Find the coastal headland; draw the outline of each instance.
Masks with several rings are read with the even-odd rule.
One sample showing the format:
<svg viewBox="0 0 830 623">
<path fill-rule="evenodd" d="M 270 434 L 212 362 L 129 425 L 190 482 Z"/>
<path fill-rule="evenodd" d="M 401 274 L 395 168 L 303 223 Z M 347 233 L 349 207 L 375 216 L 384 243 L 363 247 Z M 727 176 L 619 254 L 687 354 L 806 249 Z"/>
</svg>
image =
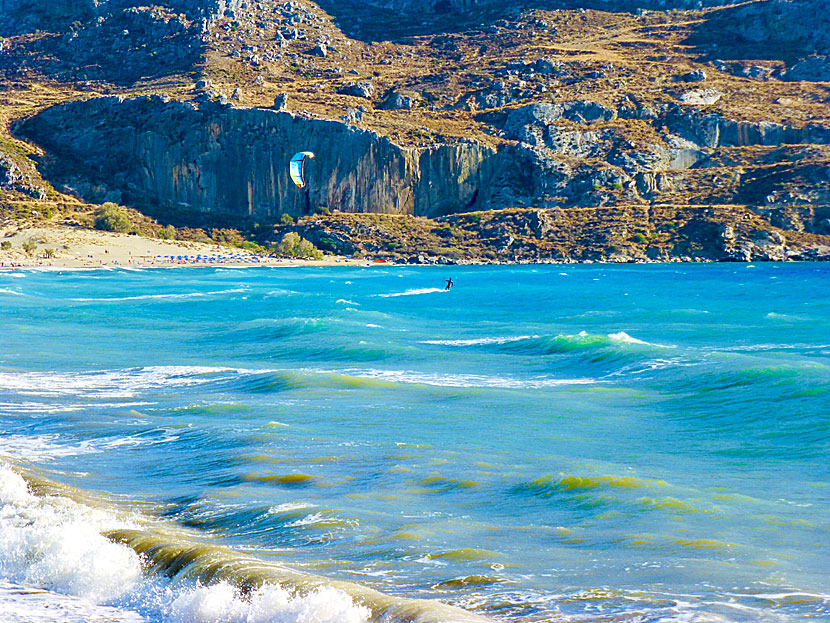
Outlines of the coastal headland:
<svg viewBox="0 0 830 623">
<path fill-rule="evenodd" d="M 830 42 L 827 14 L 817 0 L 686 1 L 634 0 L 539 2 L 355 2 L 170 0 L 150 7 L 126 0 L 86 3 L 57 2 L 48 12 L 29 0 L 8 0 L 0 5 L 0 224 L 9 231 L 62 228 L 95 230 L 101 205 L 114 204 L 130 217 L 119 231 L 154 240 L 155 257 L 170 243 L 222 245 L 228 254 L 273 254 L 286 233 L 295 233 L 324 252 L 358 258 L 418 263 L 570 261 L 747 261 L 822 260 L 830 258 Z M 314 151 L 305 188 L 297 188 L 288 177 L 288 159 L 299 150 Z M 10 237 L 9 260 L 33 260 L 52 245 L 20 246 L 44 234 Z"/>
</svg>

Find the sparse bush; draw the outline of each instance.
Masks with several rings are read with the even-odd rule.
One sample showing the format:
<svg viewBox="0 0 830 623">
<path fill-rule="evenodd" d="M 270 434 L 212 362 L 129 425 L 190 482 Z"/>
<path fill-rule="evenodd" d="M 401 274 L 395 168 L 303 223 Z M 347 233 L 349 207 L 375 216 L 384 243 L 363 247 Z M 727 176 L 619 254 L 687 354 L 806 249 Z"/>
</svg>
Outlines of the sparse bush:
<svg viewBox="0 0 830 623">
<path fill-rule="evenodd" d="M 322 236 L 319 240 L 317 244 L 318 248 L 325 252 L 333 253 L 337 253 L 337 244 L 335 240 L 326 236 Z"/>
<path fill-rule="evenodd" d="M 44 248 L 44 256 L 49 259 L 54 258 L 56 253 L 54 249 L 50 248 L 46 248 L 45 250 Z"/>
<path fill-rule="evenodd" d="M 286 225 L 292 224 L 294 223 L 294 219 L 291 215 L 286 213 L 281 216 L 280 220 L 281 224 Z"/>
<path fill-rule="evenodd" d="M 114 203 L 106 202 L 96 211 L 95 228 L 100 230 L 123 233 L 128 232 L 131 228 L 130 220 L 125 211 Z"/>
<path fill-rule="evenodd" d="M 30 256 L 34 254 L 37 248 L 37 244 L 31 240 L 27 240 L 22 244 L 22 248 L 25 253 Z"/>
<path fill-rule="evenodd" d="M 176 235 L 176 229 L 172 226 L 167 226 L 157 231 L 157 235 L 158 239 L 171 240 L 175 239 Z"/>
<path fill-rule="evenodd" d="M 282 255 L 290 257 L 294 257 L 295 248 L 297 247 L 301 238 L 296 232 L 289 232 L 283 236 L 278 249 L 279 253 Z"/>
<path fill-rule="evenodd" d="M 251 241 L 245 241 L 236 246 L 243 249 L 254 253 L 263 254 L 267 253 L 266 247 Z"/>
<path fill-rule="evenodd" d="M 0 245 L 0 249 L 5 250 L 10 250 L 12 247 L 12 243 L 9 241 L 3 241 Z"/>
<path fill-rule="evenodd" d="M 322 252 L 318 249 L 310 242 L 300 237 L 296 232 L 289 232 L 283 236 L 278 249 L 279 254 L 285 256 L 294 258 L 317 259 L 322 259 Z"/>
<path fill-rule="evenodd" d="M 211 239 L 217 243 L 229 245 L 241 245 L 245 240 L 238 230 L 232 229 L 228 229 L 216 228 L 211 231 Z"/>
<path fill-rule="evenodd" d="M 638 234 L 634 234 L 631 238 L 631 241 L 635 242 L 639 244 L 644 244 L 648 241 L 645 235 L 641 233 L 636 233 Z"/>
</svg>

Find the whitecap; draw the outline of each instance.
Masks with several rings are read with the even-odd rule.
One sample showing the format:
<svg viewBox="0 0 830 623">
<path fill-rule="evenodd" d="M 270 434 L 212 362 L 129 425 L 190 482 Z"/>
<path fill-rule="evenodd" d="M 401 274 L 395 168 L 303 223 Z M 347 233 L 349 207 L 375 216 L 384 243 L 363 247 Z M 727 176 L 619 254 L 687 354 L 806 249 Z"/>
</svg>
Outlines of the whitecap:
<svg viewBox="0 0 830 623">
<path fill-rule="evenodd" d="M 132 398 L 141 390 L 165 387 L 180 387 L 207 383 L 214 379 L 207 376 L 223 372 L 236 372 L 226 368 L 198 366 L 149 366 L 151 367 L 68 373 L 46 372 L 0 372 L 0 390 L 12 390 L 23 396 L 84 396 L 88 398 Z"/>
<path fill-rule="evenodd" d="M 480 388 L 521 388 L 534 389 L 560 386 L 596 384 L 602 382 L 592 378 L 581 378 L 561 379 L 546 377 L 539 377 L 528 379 L 470 374 L 452 374 L 426 373 L 398 370 L 353 369 L 336 372 L 340 374 L 346 374 L 362 378 L 370 378 L 394 383 L 427 385 L 445 387 Z"/>
<path fill-rule="evenodd" d="M 302 595 L 273 584 L 265 584 L 245 595 L 236 587 L 226 582 L 204 585 L 185 579 L 170 579 L 143 572 L 141 557 L 128 546 L 111 541 L 103 536 L 104 532 L 138 527 L 137 518 L 87 506 L 62 496 L 37 497 L 30 492 L 25 480 L 8 465 L 0 464 L 0 599 L 8 588 L 15 589 L 17 612 L 37 612 L 34 601 L 45 601 L 51 617 L 24 616 L 21 621 L 109 622 L 159 620 L 175 623 L 211 622 L 216 623 L 289 621 L 293 623 L 366 623 L 372 614 L 368 607 L 356 604 L 348 594 L 332 587 L 322 586 Z M 110 606 L 110 618 L 98 618 L 96 605 Z M 6 614 L 10 607 L 5 598 L 0 606 L 0 614 Z M 89 612 L 89 616 L 72 617 L 73 612 Z M 66 596 L 78 597 L 83 600 L 77 603 Z M 4 616 L 3 621 L 15 620 Z"/>
<path fill-rule="evenodd" d="M 537 335 L 524 335 L 512 337 L 491 337 L 453 340 L 425 340 L 420 342 L 424 344 L 453 346 L 473 346 L 495 344 L 503 344 L 532 339 L 537 339 L 541 337 Z"/>
<path fill-rule="evenodd" d="M 420 288 L 418 289 L 412 289 L 401 292 L 388 293 L 375 295 L 375 296 L 384 298 L 417 295 L 448 292 L 443 288 Z"/>
<path fill-rule="evenodd" d="M 102 603 L 114 600 L 133 590 L 142 577 L 141 561 L 138 555 L 127 546 L 116 544 L 102 536 L 101 532 L 128 524 L 107 513 L 58 496 L 39 498 L 30 493 L 24 479 L 6 464 L 0 464 L 0 501 L 3 511 L 0 517 L 0 575 L 8 581 L 85 598 L 95 603 Z"/>
<path fill-rule="evenodd" d="M 266 514 L 269 515 L 273 515 L 300 510 L 304 510 L 309 508 L 313 508 L 312 504 L 301 502 L 291 502 L 289 503 L 285 503 L 270 507 Z"/>
<path fill-rule="evenodd" d="M 621 331 L 616 333 L 608 334 L 608 337 L 614 342 L 622 344 L 634 344 L 651 346 L 661 348 L 673 348 L 672 346 L 668 346 L 649 342 L 638 339 L 631 336 L 623 331 Z M 580 335 L 587 335 L 587 333 L 581 331 Z"/>
<path fill-rule="evenodd" d="M 182 293 L 152 294 L 130 296 L 124 297 L 85 298 L 72 298 L 68 300 L 79 302 L 117 302 L 139 300 L 172 299 L 184 299 L 201 298 L 209 296 L 246 292 L 248 288 L 237 288 L 232 289 L 204 292 Z"/>
</svg>

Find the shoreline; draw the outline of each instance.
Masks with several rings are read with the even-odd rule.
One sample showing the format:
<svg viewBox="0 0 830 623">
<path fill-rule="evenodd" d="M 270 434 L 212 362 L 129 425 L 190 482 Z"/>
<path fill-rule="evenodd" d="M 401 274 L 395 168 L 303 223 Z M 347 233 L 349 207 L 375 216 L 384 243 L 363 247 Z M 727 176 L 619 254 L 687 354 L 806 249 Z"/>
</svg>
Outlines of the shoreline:
<svg viewBox="0 0 830 623">
<path fill-rule="evenodd" d="M 256 267 L 337 266 L 405 266 L 524 265 L 625 264 L 746 263 L 774 261 L 780 263 L 828 261 L 830 255 L 819 255 L 815 258 L 755 259 L 745 261 L 686 256 L 655 259 L 643 259 L 626 256 L 585 259 L 524 258 L 513 261 L 496 261 L 480 258 L 463 259 L 455 262 L 435 261 L 413 263 L 391 259 L 326 256 L 320 260 L 266 256 L 234 247 L 191 241 L 169 240 L 57 225 L 30 228 L 0 227 L 0 242 L 9 242 L 12 248 L 0 250 L 0 274 L 22 269 L 50 271 L 55 270 L 138 269 L 197 267 L 215 268 L 219 267 L 242 268 Z M 22 248 L 29 240 L 38 246 L 35 255 L 29 255 Z M 50 249 L 53 257 L 46 257 L 46 249 Z"/>
<path fill-rule="evenodd" d="M 8 241 L 12 248 L 0 250 L 0 271 L 6 272 L 21 269 L 60 270 L 64 269 L 89 270 L 110 268 L 133 269 L 194 267 L 230 267 L 237 268 L 261 266 L 286 267 L 295 266 L 370 265 L 373 261 L 339 256 L 329 256 L 321 260 L 265 256 L 238 248 L 192 241 L 167 240 L 74 227 L 47 226 L 27 228 L 0 228 L 0 241 Z M 23 244 L 30 241 L 38 245 L 34 256 L 23 252 Z M 53 253 L 52 257 L 45 257 L 47 248 Z"/>
</svg>

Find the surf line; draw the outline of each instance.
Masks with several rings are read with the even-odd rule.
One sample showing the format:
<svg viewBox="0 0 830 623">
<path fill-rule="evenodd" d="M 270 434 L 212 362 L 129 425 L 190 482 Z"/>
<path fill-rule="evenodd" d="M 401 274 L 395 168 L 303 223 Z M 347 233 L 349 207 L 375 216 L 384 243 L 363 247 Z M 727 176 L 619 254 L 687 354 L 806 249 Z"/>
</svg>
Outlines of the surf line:
<svg viewBox="0 0 830 623">
<path fill-rule="evenodd" d="M 197 535 L 177 526 L 171 530 L 169 525 L 160 524 L 158 529 L 153 529 L 154 519 L 148 517 L 137 526 L 101 530 L 101 534 L 110 541 L 130 548 L 144 560 L 145 573 L 196 582 L 206 587 L 223 581 L 232 585 L 246 598 L 262 587 L 277 586 L 298 596 L 305 596 L 319 589 L 333 589 L 348 595 L 356 605 L 365 607 L 370 613 L 369 621 L 376 623 L 493 623 L 490 619 L 436 600 L 395 597 L 354 582 L 332 579 L 304 572 L 236 552 L 228 547 L 201 542 Z M 106 498 L 46 478 L 27 469 L 16 466 L 11 469 L 23 478 L 31 495 L 47 499 L 57 497 L 67 498 L 83 506 L 106 509 L 112 502 Z"/>
<path fill-rule="evenodd" d="M 302 572 L 235 552 L 229 548 L 185 540 L 173 539 L 168 535 L 159 535 L 147 530 L 121 529 L 105 532 L 104 536 L 115 542 L 128 546 L 150 563 L 150 570 L 156 574 L 198 581 L 204 585 L 225 581 L 237 586 L 244 596 L 268 584 L 273 584 L 298 594 L 306 594 L 316 589 L 332 588 L 347 594 L 357 604 L 369 608 L 372 622 L 439 623 L 490 623 L 490 620 L 465 610 L 434 600 L 401 598 L 391 596 L 353 582 L 331 579 Z"/>
</svg>

